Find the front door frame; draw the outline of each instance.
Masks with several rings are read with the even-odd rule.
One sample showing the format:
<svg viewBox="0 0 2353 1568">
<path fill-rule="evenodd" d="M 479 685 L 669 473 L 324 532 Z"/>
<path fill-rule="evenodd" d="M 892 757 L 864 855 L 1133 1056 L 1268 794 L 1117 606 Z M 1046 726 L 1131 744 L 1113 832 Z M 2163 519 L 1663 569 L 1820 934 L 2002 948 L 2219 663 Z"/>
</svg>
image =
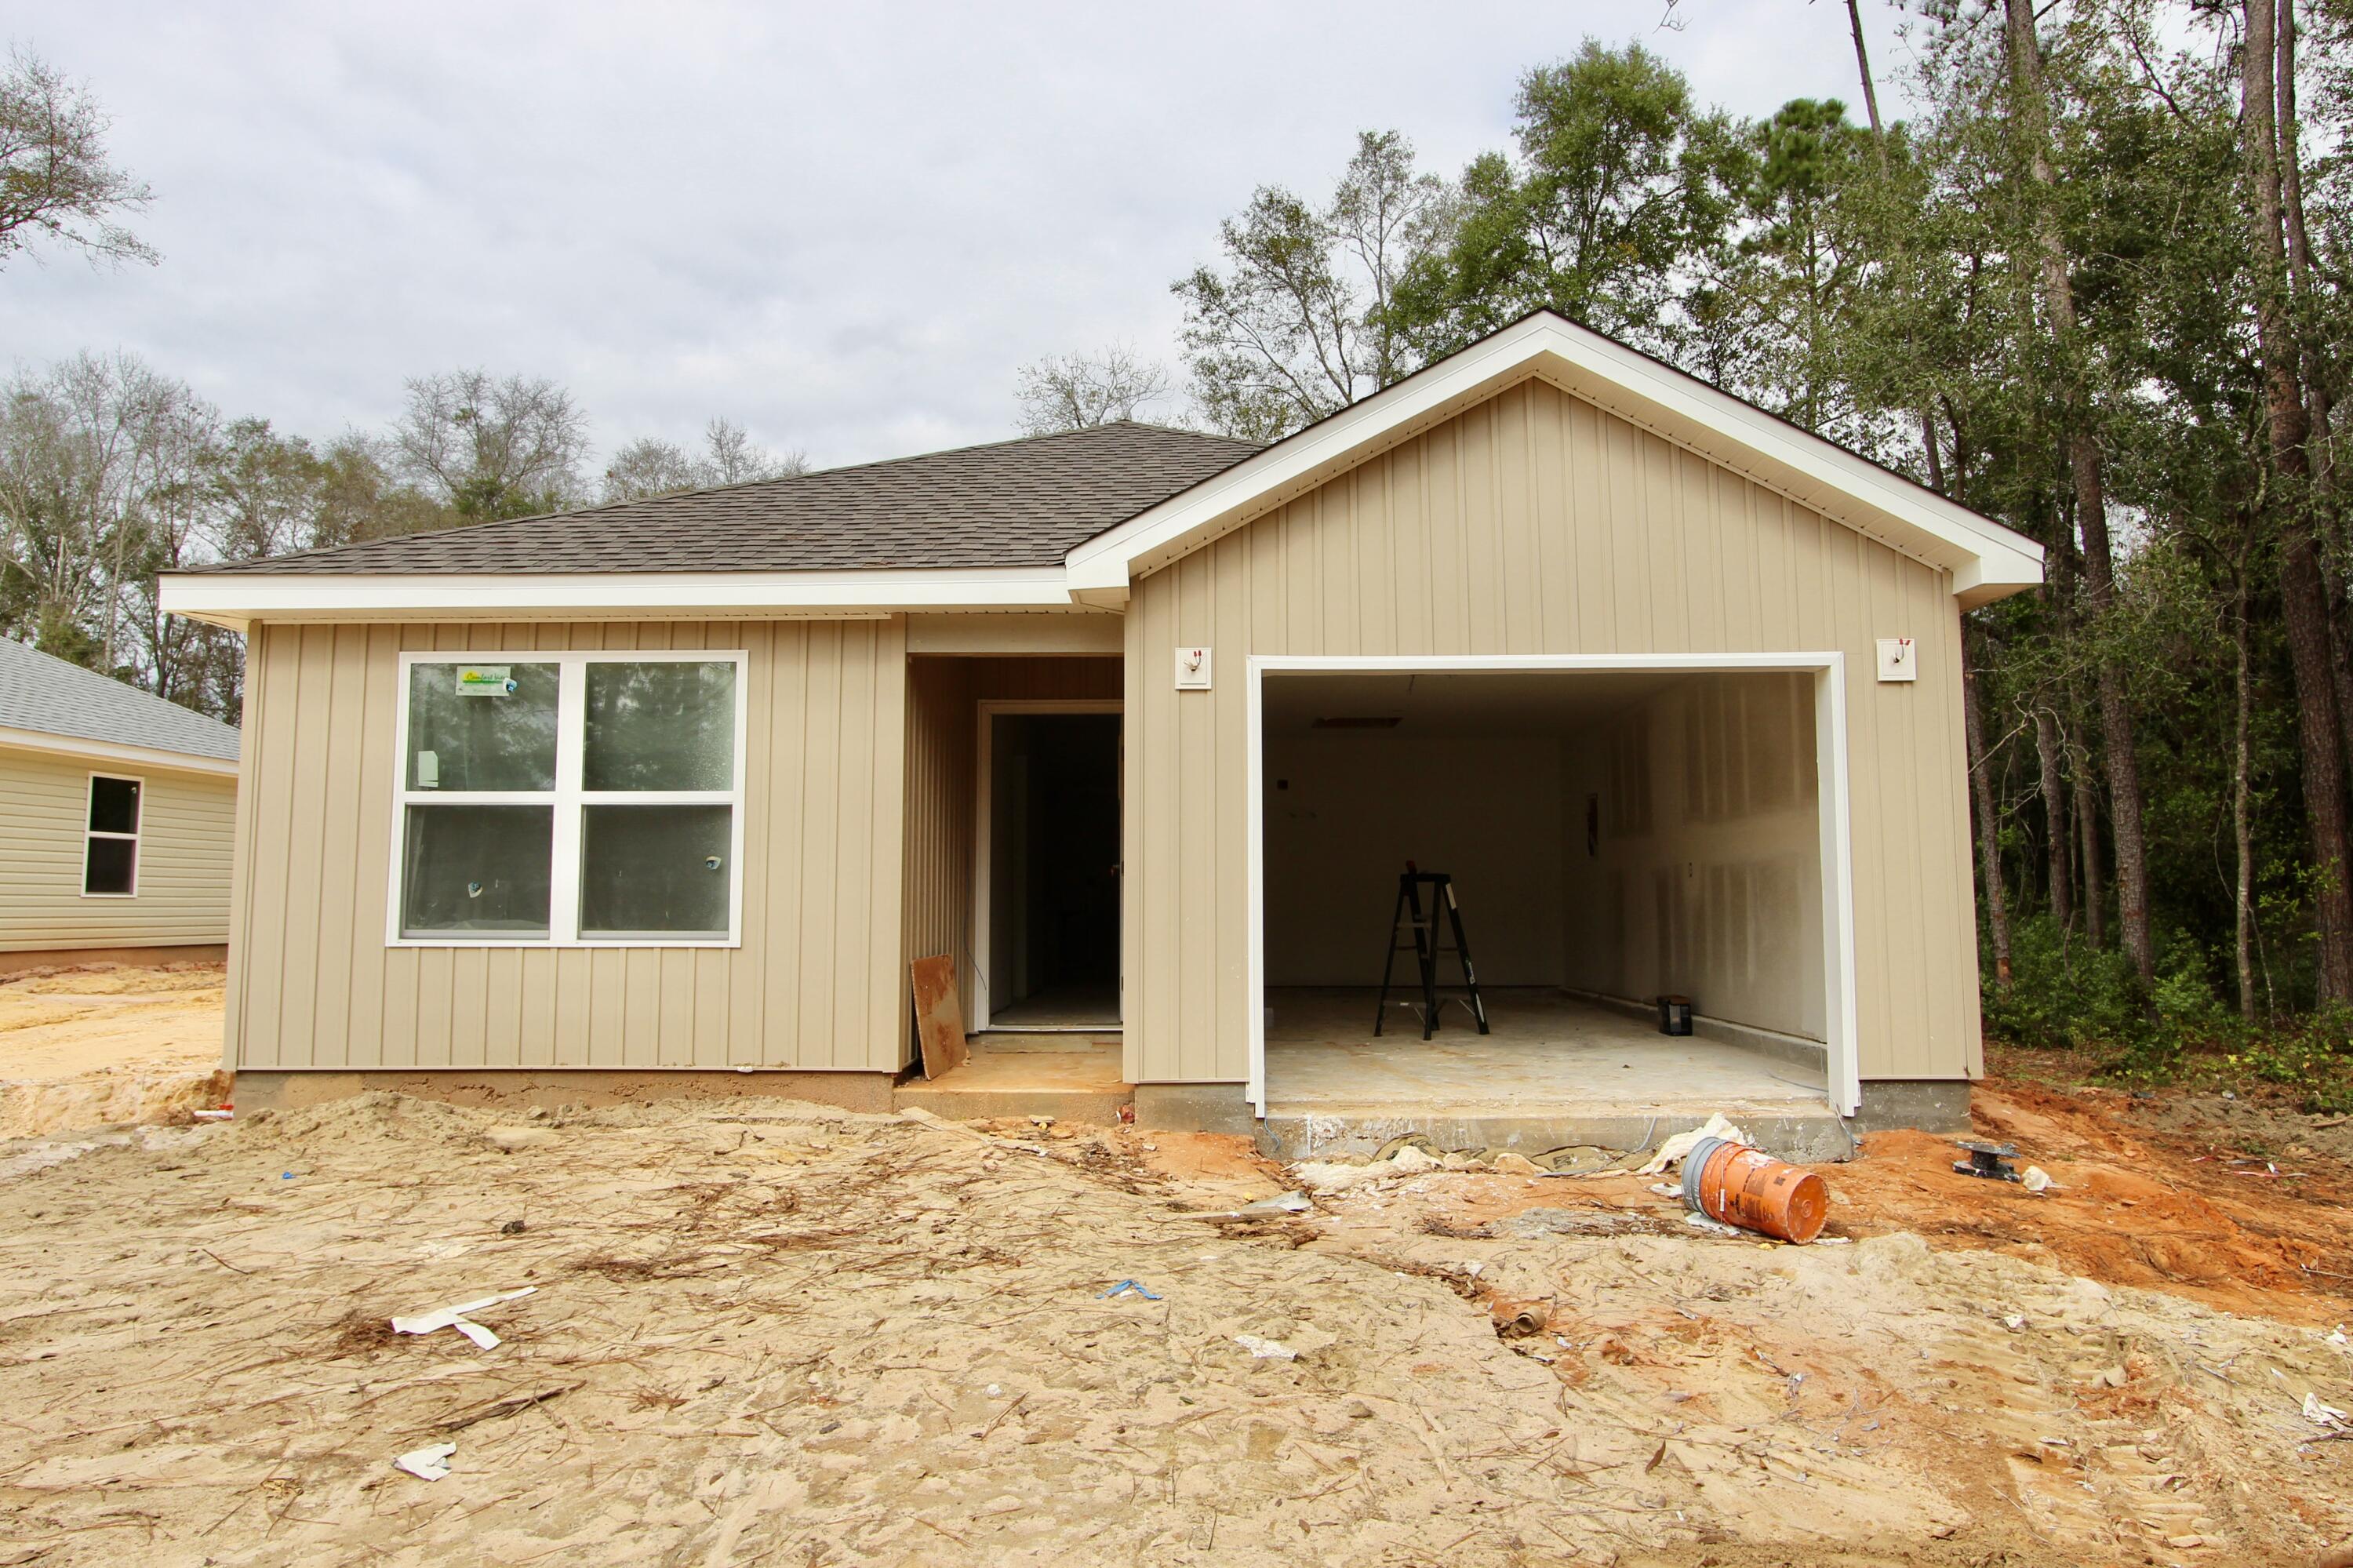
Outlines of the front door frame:
<svg viewBox="0 0 2353 1568">
<path fill-rule="evenodd" d="M 991 1028 L 990 975 L 992 806 L 991 800 L 993 717 L 1004 714 L 1047 715 L 1124 714 L 1124 699 L 984 699 L 978 702 L 976 737 L 976 773 L 974 846 L 972 1020 L 969 1026 L 975 1033 Z M 1121 1027 L 1117 1024 L 1048 1026 L 1031 1032 L 1109 1033 Z M 1114 790 L 1124 792 L 1124 765 L 1114 768 Z M 1123 1017 L 1124 991 L 1123 975 L 1117 991 Z"/>
<path fill-rule="evenodd" d="M 1440 656 L 1250 655 L 1246 662 L 1247 970 L 1249 1055 L 1248 1095 L 1260 1118 L 1267 1112 L 1265 1082 L 1263 682 L 1267 673 L 1419 673 L 1593 672 L 1677 673 L 1804 673 L 1815 677 L 1818 837 L 1822 874 L 1823 956 L 1827 1031 L 1827 1079 L 1834 1109 L 1850 1117 L 1860 1108 L 1858 1029 L 1845 654 L 1828 651 L 1774 653 L 1510 654 Z"/>
</svg>

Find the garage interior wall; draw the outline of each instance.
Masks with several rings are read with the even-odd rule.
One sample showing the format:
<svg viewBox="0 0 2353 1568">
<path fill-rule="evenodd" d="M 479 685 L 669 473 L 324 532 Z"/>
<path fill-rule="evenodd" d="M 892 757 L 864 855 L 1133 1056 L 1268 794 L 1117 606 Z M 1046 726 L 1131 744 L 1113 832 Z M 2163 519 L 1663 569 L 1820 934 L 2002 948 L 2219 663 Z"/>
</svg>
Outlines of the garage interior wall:
<svg viewBox="0 0 2353 1568">
<path fill-rule="evenodd" d="M 1662 991 L 1690 995 L 1705 1016 L 1820 1042 L 1827 1038 L 1812 675 L 1776 673 L 1641 678 L 1642 694 L 1584 720 L 1595 692 L 1629 689 L 1627 679 L 1567 673 L 1532 678 L 1558 695 L 1557 712 L 1529 705 L 1530 677 L 1513 677 L 1523 715 L 1516 726 L 1465 729 L 1412 699 L 1388 705 L 1414 710 L 1394 728 L 1314 726 L 1295 695 L 1318 689 L 1314 678 L 1272 676 L 1265 753 L 1266 978 L 1270 987 L 1377 985 L 1390 937 L 1398 875 L 1408 862 L 1451 875 L 1482 985 L 1556 987 L 1645 1004 Z M 1461 675 L 1419 682 L 1440 703 L 1494 697 L 1505 683 Z M 1381 706 L 1362 680 L 1333 685 L 1322 706 Z"/>
<path fill-rule="evenodd" d="M 1567 807 L 1575 829 L 1564 851 L 1564 981 L 1570 989 L 1644 1003 L 1662 993 L 1688 995 L 1701 1015 L 1822 1043 L 1828 1039 L 1813 675 L 1773 673 L 1691 676 L 1650 697 L 1565 755 Z"/>
<path fill-rule="evenodd" d="M 909 659 L 904 960 L 944 953 L 955 956 L 960 1001 L 966 1021 L 973 1019 L 975 956 L 973 943 L 977 707 L 983 700 L 1118 700 L 1123 691 L 1122 659 L 1113 656 L 919 656 Z M 902 1063 L 913 1061 L 916 1046 L 911 1004 L 905 1010 Z"/>
<path fill-rule="evenodd" d="M 1270 726 L 1265 758 L 1265 973 L 1269 986 L 1377 986 L 1391 936 L 1398 875 L 1408 860 L 1453 877 L 1477 970 L 1484 985 L 1564 985 L 1565 739 L 1547 734 L 1430 735 L 1417 730 L 1309 729 Z M 1400 977 L 1412 969 L 1410 954 L 1399 958 Z"/>
</svg>

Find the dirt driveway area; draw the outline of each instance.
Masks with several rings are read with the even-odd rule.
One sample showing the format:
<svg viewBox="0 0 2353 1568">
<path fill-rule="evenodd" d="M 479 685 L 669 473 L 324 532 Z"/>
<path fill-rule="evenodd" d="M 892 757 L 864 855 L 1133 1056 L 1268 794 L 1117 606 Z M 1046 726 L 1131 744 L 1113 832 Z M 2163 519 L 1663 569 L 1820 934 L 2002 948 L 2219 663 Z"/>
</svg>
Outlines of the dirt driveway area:
<svg viewBox="0 0 2353 1568">
<path fill-rule="evenodd" d="M 197 1106 L 217 1105 L 228 1091 L 228 1078 L 220 1072 L 225 972 L 220 965 L 188 964 L 153 968 L 102 966 L 37 971 L 0 979 L 0 1139 L 119 1123 L 169 1120 Z"/>
<path fill-rule="evenodd" d="M 1380 1176 L 1290 1213 L 1238 1211 L 1292 1184 L 1239 1140 L 1017 1123 L 978 1128 L 753 1099 L 518 1117 L 382 1095 L 227 1125 L 154 1125 L 0 1145 L 0 1564 L 877 1563 L 1858 1564 L 2309 1564 L 2353 1534 L 2353 1446 L 2303 1407 L 2353 1407 L 2348 1167 L 2327 1150 L 2257 1160 L 2237 1124 L 2012 1083 L 1980 1093 L 1986 1129 L 2017 1137 L 2060 1184 L 2045 1196 L 1953 1175 L 1950 1145 L 1894 1134 L 1826 1173 L 1835 1198 L 1827 1241 L 1800 1248 L 1698 1233 L 1645 1178 L 1569 1179 L 1450 1169 Z M 454 1328 L 396 1335 L 391 1318 L 525 1290 L 473 1314 L 500 1341 L 481 1349 Z M 394 1460 L 448 1444 L 446 1478 L 424 1480 Z"/>
</svg>

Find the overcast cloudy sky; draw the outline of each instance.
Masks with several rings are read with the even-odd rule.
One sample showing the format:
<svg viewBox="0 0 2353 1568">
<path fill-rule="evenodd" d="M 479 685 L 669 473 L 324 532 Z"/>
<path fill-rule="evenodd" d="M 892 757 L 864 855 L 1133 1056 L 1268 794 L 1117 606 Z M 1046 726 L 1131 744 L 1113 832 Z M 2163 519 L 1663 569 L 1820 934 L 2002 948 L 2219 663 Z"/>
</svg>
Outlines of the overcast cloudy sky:
<svg viewBox="0 0 2353 1568">
<path fill-rule="evenodd" d="M 61 255 L 0 273 L 0 355 L 29 366 L 82 348 L 132 350 L 223 406 L 316 438 L 389 420 L 406 376 L 469 365 L 554 376 L 576 393 L 605 450 L 644 433 L 689 440 L 719 413 L 825 466 L 1011 434 L 1015 370 L 1042 355 L 1124 339 L 1174 362 L 1177 313 L 1167 283 L 1212 251 L 1216 225 L 1263 182 L 1326 189 L 1361 127 L 1398 127 L 1444 172 L 1505 141 L 1516 75 L 1574 50 L 1581 37 L 1641 37 L 1686 70 L 1702 98 L 1755 115 L 1797 95 L 1855 97 L 1854 61 L 1841 0 L 1683 0 L 1680 32 L 1656 29 L 1662 4 L 1222 3 L 946 5 L 651 4 L 224 5 L 0 0 L 0 34 L 92 85 L 114 118 L 113 148 L 158 197 L 137 228 L 164 253 L 160 267 L 99 271 Z M 1873 0 L 1863 10 L 1883 87 L 1904 60 L 1894 8 Z"/>
</svg>

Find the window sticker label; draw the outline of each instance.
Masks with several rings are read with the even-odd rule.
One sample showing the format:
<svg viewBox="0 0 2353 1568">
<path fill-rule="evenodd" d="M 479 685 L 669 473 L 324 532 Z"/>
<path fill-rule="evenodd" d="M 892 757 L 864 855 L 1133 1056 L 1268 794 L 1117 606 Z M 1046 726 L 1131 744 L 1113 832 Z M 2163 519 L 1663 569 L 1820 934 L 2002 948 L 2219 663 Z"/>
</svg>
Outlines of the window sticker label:
<svg viewBox="0 0 2353 1568">
<path fill-rule="evenodd" d="M 511 673 L 511 666 L 461 666 L 457 671 L 456 692 L 459 696 L 480 696 L 501 697 L 512 694 L 518 687 Z"/>
</svg>

